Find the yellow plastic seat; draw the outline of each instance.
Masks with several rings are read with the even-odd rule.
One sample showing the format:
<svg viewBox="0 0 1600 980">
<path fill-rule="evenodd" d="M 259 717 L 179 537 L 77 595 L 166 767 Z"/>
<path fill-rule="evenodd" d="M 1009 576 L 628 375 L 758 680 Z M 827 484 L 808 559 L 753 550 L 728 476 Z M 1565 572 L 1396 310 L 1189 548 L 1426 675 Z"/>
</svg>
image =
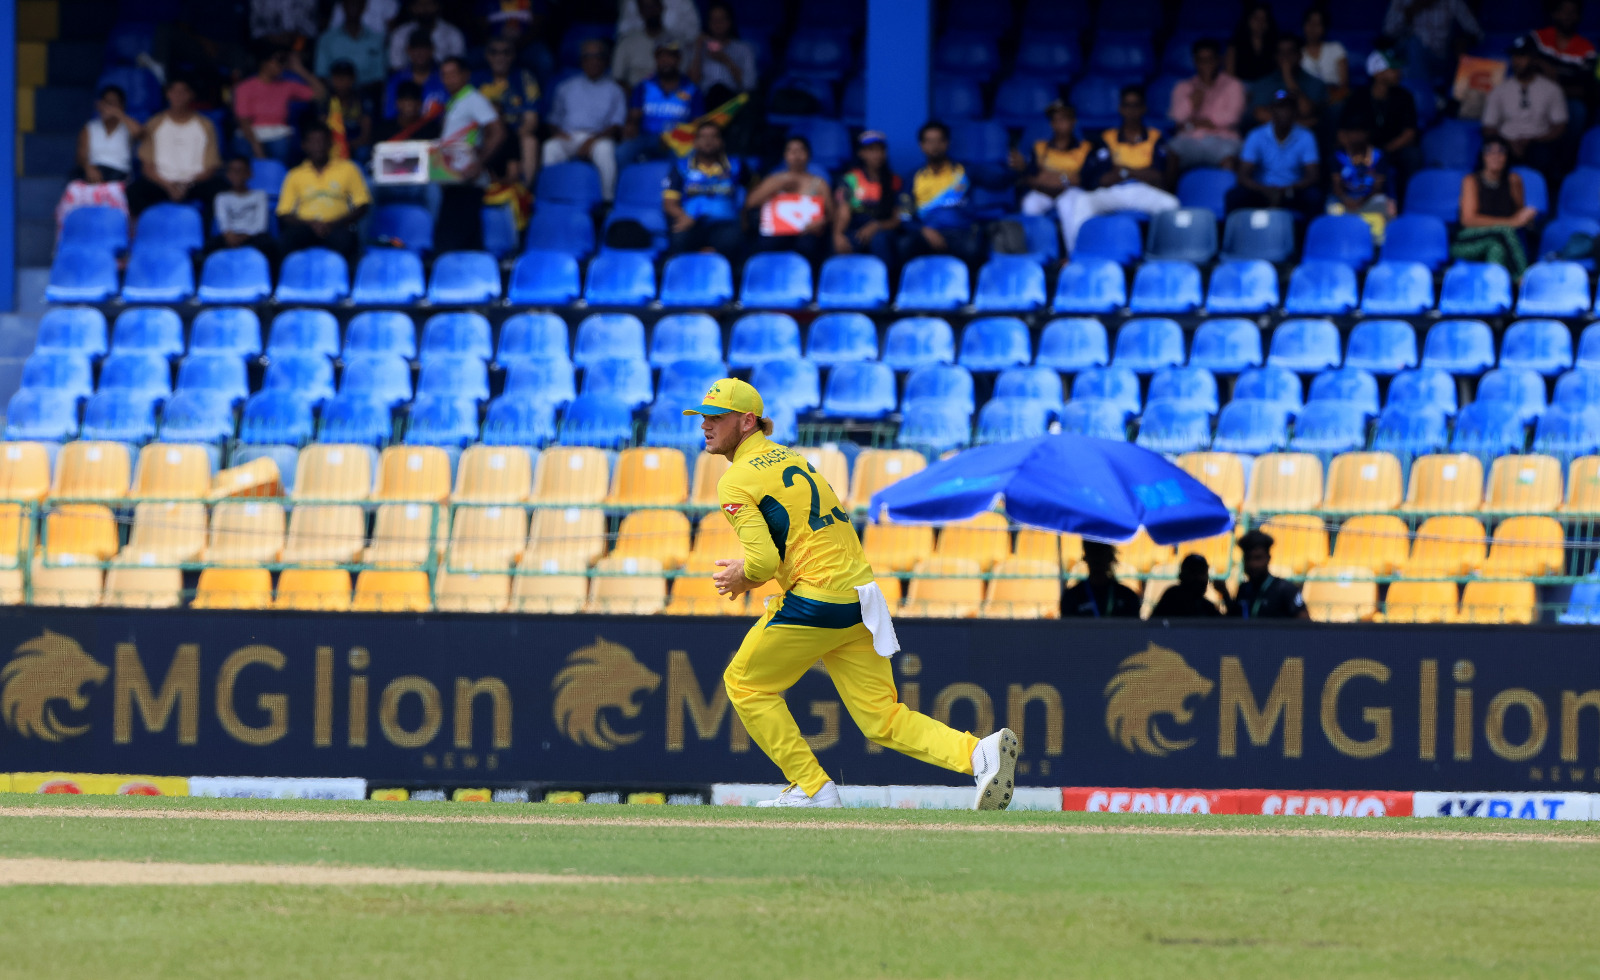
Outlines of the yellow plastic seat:
<svg viewBox="0 0 1600 980">
<path fill-rule="evenodd" d="M 119 542 L 115 517 L 108 506 L 97 504 L 63 504 L 55 507 L 46 515 L 43 544 L 50 564 L 61 564 L 105 561 L 117 553 Z"/>
<path fill-rule="evenodd" d="M 48 494 L 51 484 L 50 464 L 47 450 L 43 444 L 34 442 L 2 442 L 0 446 L 0 500 L 40 500 Z"/>
<path fill-rule="evenodd" d="M 977 563 L 970 559 L 928 558 L 915 564 L 910 582 L 909 593 L 900 610 L 901 616 L 923 618 L 969 618 L 979 614 L 984 598 L 984 584 Z"/>
<path fill-rule="evenodd" d="M 503 573 L 449 573 L 441 571 L 435 580 L 435 604 L 438 611 L 492 613 L 504 612 L 508 608 L 511 585 L 511 575 Z"/>
<path fill-rule="evenodd" d="M 934 552 L 934 532 L 931 526 L 867 522 L 863 536 L 863 545 L 867 562 L 879 573 L 909 571 L 920 561 L 932 556 Z"/>
<path fill-rule="evenodd" d="M 1057 566 L 1058 570 L 1063 564 L 1063 551 L 1067 544 L 1065 539 L 1070 538 L 1076 539 L 1077 552 L 1072 559 L 1073 563 L 1081 558 L 1081 537 L 1074 535 L 1065 535 L 1033 528 L 1021 528 L 1016 535 L 1012 557 L 1019 560 L 1034 561 L 1047 561 Z"/>
<path fill-rule="evenodd" d="M 795 451 L 805 458 L 816 473 L 823 478 L 834 491 L 837 498 L 842 502 L 850 500 L 851 483 L 849 463 L 842 452 L 835 445 L 815 447 L 792 447 Z M 854 504 L 846 504 L 846 508 L 852 508 Z"/>
<path fill-rule="evenodd" d="M 1475 456 L 1463 453 L 1425 455 L 1415 460 L 1411 466 L 1408 493 L 1401 509 L 1408 511 L 1459 513 L 1479 511 L 1484 488 L 1482 462 Z"/>
<path fill-rule="evenodd" d="M 1569 467 L 1565 500 L 1561 509 L 1565 512 L 1577 514 L 1600 514 L 1600 456 L 1585 456 L 1573 460 Z"/>
<path fill-rule="evenodd" d="M 607 549 L 607 526 L 604 512 L 594 508 L 572 507 L 538 508 L 533 511 L 525 554 L 536 555 L 541 559 L 576 560 L 587 566 L 604 555 Z"/>
<path fill-rule="evenodd" d="M 588 504 L 603 502 L 608 490 L 610 469 L 608 458 L 603 450 L 591 447 L 553 447 L 541 453 L 535 470 L 534 485 L 531 499 L 539 503 Z"/>
<path fill-rule="evenodd" d="M 450 479 L 451 471 L 449 457 L 443 448 L 435 446 L 393 446 L 384 450 L 380 459 L 378 484 L 374 499 L 404 501 L 436 502 L 448 499 L 451 485 Z"/>
<path fill-rule="evenodd" d="M 1235 545 L 1235 528 L 1219 535 L 1183 542 L 1175 546 L 1174 558 L 1180 562 L 1185 557 L 1191 554 L 1199 554 L 1206 559 L 1210 576 L 1221 577 L 1227 575 L 1239 562 Z M 1273 550 L 1274 559 L 1278 561 L 1279 549 L 1276 544 Z M 1269 531 L 1276 539 L 1277 531 Z"/>
<path fill-rule="evenodd" d="M 128 448 L 121 443 L 93 441 L 68 442 L 59 452 L 51 495 L 58 498 L 119 498 L 127 495 L 131 477 L 131 462 Z"/>
<path fill-rule="evenodd" d="M 274 608 L 319 611 L 349 611 L 351 607 L 351 579 L 348 571 L 341 569 L 291 568 L 280 573 Z"/>
<path fill-rule="evenodd" d="M 272 458 L 264 456 L 247 462 L 218 471 L 215 475 L 207 495 L 207 500 L 216 501 L 236 497 L 282 497 L 284 493 L 279 467 Z"/>
<path fill-rule="evenodd" d="M 300 450 L 296 470 L 293 497 L 297 499 L 323 501 L 365 501 L 371 496 L 373 485 L 372 453 L 366 446 L 348 444 L 312 444 Z"/>
<path fill-rule="evenodd" d="M 214 568 L 206 568 L 201 572 L 195 597 L 191 605 L 195 608 L 224 609 L 268 609 L 272 604 L 273 598 L 271 576 L 267 570 L 258 568 Z"/>
<path fill-rule="evenodd" d="M 711 560 L 722 558 L 739 558 L 742 554 L 742 546 L 731 524 L 721 512 L 715 511 L 702 515 L 697 524 L 691 555 L 691 559 L 700 558 Z"/>
<path fill-rule="evenodd" d="M 22 503 L 0 503 L 0 568 L 19 568 L 24 557 L 33 551 L 34 525 L 29 508 Z"/>
<path fill-rule="evenodd" d="M 513 579 L 511 607 L 515 612 L 571 615 L 581 612 L 587 599 L 589 584 L 586 561 L 579 559 L 544 558 L 530 560 L 530 556 L 525 554 Z"/>
<path fill-rule="evenodd" d="M 1389 514 L 1360 514 L 1345 519 L 1337 530 L 1332 553 L 1327 563 L 1332 567 L 1362 567 L 1379 576 L 1387 576 L 1404 564 L 1409 557 L 1410 531 L 1402 518 Z"/>
<path fill-rule="evenodd" d="M 612 556 L 622 558 L 655 559 L 665 568 L 680 568 L 686 562 L 690 552 L 691 527 L 687 515 L 681 512 L 666 510 L 637 510 L 626 515 L 620 524 Z"/>
<path fill-rule="evenodd" d="M 351 610 L 361 612 L 427 612 L 432 610 L 428 573 L 420 571 L 363 570 L 357 576 Z"/>
<path fill-rule="evenodd" d="M 204 446 L 189 444 L 153 444 L 146 445 L 140 452 L 132 496 L 148 498 L 204 498 L 210 489 L 212 480 L 210 456 Z"/>
<path fill-rule="evenodd" d="M 380 505 L 376 510 L 372 537 L 361 558 L 365 564 L 390 568 L 414 568 L 426 562 L 434 548 L 437 521 L 437 533 L 443 534 L 447 509 L 441 506 L 423 503 L 392 503 Z"/>
<path fill-rule="evenodd" d="M 591 580 L 590 595 L 586 608 L 588 612 L 608 614 L 653 614 L 662 611 L 666 604 L 667 582 L 662 574 L 663 562 L 651 557 L 610 556 L 595 564 L 596 577 Z"/>
<path fill-rule="evenodd" d="M 1243 463 L 1240 457 L 1232 453 L 1202 451 L 1181 454 L 1176 461 L 1179 467 L 1218 495 L 1228 510 L 1237 511 L 1242 507 L 1245 493 L 1245 480 Z"/>
<path fill-rule="evenodd" d="M 1483 510 L 1497 512 L 1554 513 L 1561 507 L 1563 490 L 1560 461 L 1546 455 L 1502 455 L 1491 464 Z"/>
<path fill-rule="evenodd" d="M 1271 516 L 1260 528 L 1273 538 L 1272 563 L 1288 571 L 1290 575 L 1297 577 L 1304 575 L 1309 568 L 1326 563 L 1329 558 L 1329 537 L 1323 518 L 1314 515 L 1296 514 L 1279 514 Z"/>
<path fill-rule="evenodd" d="M 99 605 L 102 598 L 102 571 L 96 567 L 46 567 L 41 563 L 36 563 L 32 572 L 32 604 L 43 606 L 91 607 Z"/>
<path fill-rule="evenodd" d="M 1461 598 L 1460 621 L 1471 623 L 1505 623 L 1528 624 L 1537 620 L 1536 589 L 1532 582 L 1472 581 L 1466 584 Z"/>
<path fill-rule="evenodd" d="M 1400 462 L 1394 455 L 1386 452 L 1348 452 L 1335 457 L 1330 466 L 1326 483 L 1326 494 L 1321 509 L 1351 512 L 1383 512 L 1398 509 L 1403 499 Z"/>
<path fill-rule="evenodd" d="M 749 613 L 758 617 L 764 614 L 767 598 L 782 595 L 782 590 L 778 581 L 775 577 L 763 583 L 746 594 L 746 603 L 744 608 L 748 609 Z"/>
<path fill-rule="evenodd" d="M 1015 619 L 1058 618 L 1061 589 L 1059 562 L 1046 560 L 1008 559 L 994 565 L 986 597 L 979 613 L 981 617 Z"/>
<path fill-rule="evenodd" d="M 721 477 L 731 467 L 731 462 L 724 456 L 703 452 L 695 456 L 690 503 L 702 506 L 718 506 L 720 502 L 717 493 L 717 484 Z"/>
<path fill-rule="evenodd" d="M 304 504 L 295 506 L 289 517 L 288 535 L 283 550 L 283 561 L 288 564 L 354 563 L 365 548 L 365 513 L 361 506 L 353 504 Z"/>
<path fill-rule="evenodd" d="M 1254 462 L 1249 489 L 1243 508 L 1248 513 L 1313 510 L 1318 508 L 1324 493 L 1324 476 L 1322 463 L 1318 457 L 1307 452 L 1262 453 Z"/>
<path fill-rule="evenodd" d="M 209 540 L 205 555 L 206 561 L 219 564 L 247 564 L 277 561 L 284 545 L 286 521 L 285 511 L 279 503 L 247 500 L 230 500 L 213 504 Z"/>
<path fill-rule="evenodd" d="M 447 559 L 451 571 L 499 571 L 512 569 L 525 546 L 528 530 L 528 516 L 520 506 L 463 506 L 456 508 Z"/>
<path fill-rule="evenodd" d="M 1413 581 L 1401 579 L 1390 584 L 1385 598 L 1383 620 L 1389 622 L 1416 623 L 1447 623 L 1456 621 L 1458 614 L 1457 584 L 1446 581 Z"/>
<path fill-rule="evenodd" d="M 182 573 L 178 568 L 144 568 L 113 566 L 105 574 L 103 604 L 108 606 L 134 608 L 173 608 L 181 605 Z"/>
<path fill-rule="evenodd" d="M 205 549 L 207 534 L 207 517 L 205 504 L 198 502 L 147 502 L 136 505 L 129 539 L 118 558 L 119 563 L 149 565 L 189 562 L 196 561 Z"/>
<path fill-rule="evenodd" d="M 528 499 L 532 487 L 532 463 L 528 450 L 518 447 L 475 445 L 464 450 L 458 462 L 453 501 L 459 503 L 518 503 Z"/>
<path fill-rule="evenodd" d="M 1328 565 L 1311 570 L 1302 588 L 1302 595 L 1311 618 L 1319 622 L 1353 622 L 1369 620 L 1376 614 L 1378 591 L 1372 572 L 1364 567 Z"/>
<path fill-rule="evenodd" d="M 1496 527 L 1491 540 L 1489 553 L 1479 573 L 1485 579 L 1512 579 L 1561 575 L 1565 564 L 1564 556 L 1565 532 L 1560 523 L 1549 516 L 1526 515 L 1507 518 Z"/>
<path fill-rule="evenodd" d="M 992 511 L 975 516 L 968 520 L 945 525 L 939 532 L 935 556 L 942 558 L 970 558 L 978 562 L 981 571 L 987 572 L 998 563 L 1011 557 L 1011 539 L 1009 522 L 1004 515 Z"/>
<path fill-rule="evenodd" d="M 606 502 L 611 505 L 632 507 L 674 505 L 688 501 L 688 475 L 686 462 L 682 451 L 670 448 L 635 447 L 623 450 L 619 453 Z"/>
<path fill-rule="evenodd" d="M 747 602 L 731 600 L 725 596 L 718 594 L 711 577 L 718 569 L 711 561 L 693 559 L 684 567 L 684 573 L 671 581 L 671 596 L 663 612 L 673 615 L 746 615 Z"/>
<path fill-rule="evenodd" d="M 1486 558 L 1488 535 L 1478 518 L 1459 515 L 1443 515 L 1428 518 L 1416 531 L 1410 556 L 1401 569 L 1402 574 L 1414 577 L 1449 577 L 1466 575 L 1478 569 Z"/>
<path fill-rule="evenodd" d="M 1116 544 L 1118 563 L 1142 573 L 1161 563 L 1171 561 L 1176 553 L 1173 546 L 1156 544 L 1142 527 L 1130 541 Z"/>
<path fill-rule="evenodd" d="M 0 570 L 0 605 L 16 605 L 24 602 L 24 580 L 23 571 L 19 568 Z"/>
<path fill-rule="evenodd" d="M 861 452 L 856 459 L 851 484 L 848 508 L 854 510 L 868 507 L 872 495 L 883 488 L 921 471 L 926 467 L 926 460 L 920 452 L 913 450 L 868 449 Z M 880 515 L 868 515 L 874 519 Z"/>
<path fill-rule="evenodd" d="M 905 589 L 904 581 L 898 577 L 878 575 L 875 579 L 885 597 L 891 613 L 897 613 L 903 602 Z M 761 612 L 757 609 L 752 611 Z"/>
</svg>

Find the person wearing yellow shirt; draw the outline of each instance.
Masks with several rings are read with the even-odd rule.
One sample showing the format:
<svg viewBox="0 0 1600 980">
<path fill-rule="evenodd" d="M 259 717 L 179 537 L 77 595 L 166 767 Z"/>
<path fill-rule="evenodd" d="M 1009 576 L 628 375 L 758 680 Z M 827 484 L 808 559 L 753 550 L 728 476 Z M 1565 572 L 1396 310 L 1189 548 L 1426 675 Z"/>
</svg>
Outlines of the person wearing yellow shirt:
<svg viewBox="0 0 1600 980">
<path fill-rule="evenodd" d="M 800 454 L 769 439 L 773 427 L 758 391 L 747 383 L 727 377 L 712 384 L 701 404 L 684 410 L 685 415 L 701 415 L 707 452 L 728 458 L 732 465 L 718 482 L 718 504 L 742 543 L 742 557 L 717 560 L 716 591 L 732 600 L 774 579 L 783 593 L 767 599 L 765 612 L 747 635 L 723 675 L 729 698 L 750 736 L 782 771 L 789 785 L 778 798 L 757 805 L 835 808 L 843 805 L 838 790 L 805 741 L 783 696 L 820 658 L 853 719 L 870 741 L 920 760 L 976 777 L 975 810 L 1004 810 L 1011 803 L 1019 741 L 1009 728 L 980 739 L 955 730 L 898 702 L 889 659 L 899 648 L 885 599 L 851 521 L 830 485 Z"/>
<path fill-rule="evenodd" d="M 325 247 L 341 253 L 352 261 L 358 248 L 355 226 L 371 205 L 371 197 L 360 168 L 347 159 L 331 160 L 331 135 L 326 125 L 319 122 L 306 126 L 301 145 L 307 160 L 287 173 L 281 187 L 277 211 L 284 254 L 308 247 Z"/>
</svg>

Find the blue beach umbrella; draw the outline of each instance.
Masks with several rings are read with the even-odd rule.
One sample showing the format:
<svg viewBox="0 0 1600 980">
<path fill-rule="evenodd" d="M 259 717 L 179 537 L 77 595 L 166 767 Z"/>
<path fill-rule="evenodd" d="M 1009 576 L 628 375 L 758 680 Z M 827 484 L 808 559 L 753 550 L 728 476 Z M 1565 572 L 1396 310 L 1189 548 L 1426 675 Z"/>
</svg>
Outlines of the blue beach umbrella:
<svg viewBox="0 0 1600 980">
<path fill-rule="evenodd" d="M 1232 527 L 1233 517 L 1217 495 L 1161 455 L 1127 442 L 1062 434 L 971 448 L 873 494 L 869 512 L 873 518 L 913 524 L 942 523 L 966 519 L 993 508 L 999 496 L 1010 519 L 1024 525 L 1111 542 L 1130 540 L 1142 525 L 1157 544 L 1171 544 L 1218 535 Z"/>
</svg>

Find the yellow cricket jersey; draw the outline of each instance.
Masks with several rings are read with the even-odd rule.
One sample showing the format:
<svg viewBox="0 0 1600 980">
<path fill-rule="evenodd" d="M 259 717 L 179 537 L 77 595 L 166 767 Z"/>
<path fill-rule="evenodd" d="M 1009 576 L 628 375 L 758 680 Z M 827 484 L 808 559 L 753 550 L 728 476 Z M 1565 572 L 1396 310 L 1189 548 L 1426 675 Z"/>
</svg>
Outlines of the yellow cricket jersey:
<svg viewBox="0 0 1600 980">
<path fill-rule="evenodd" d="M 303 221 L 335 221 L 343 218 L 350 212 L 371 202 L 369 190 L 359 168 L 347 159 L 331 160 L 320 173 L 308 160 L 289 171 L 282 185 L 277 210 L 279 216 L 293 215 Z"/>
<path fill-rule="evenodd" d="M 757 584 L 775 578 L 786 593 L 822 603 L 851 604 L 859 602 L 855 587 L 873 582 L 874 576 L 852 524 L 830 485 L 799 453 L 771 441 L 758 431 L 749 436 L 736 451 L 732 466 L 718 481 L 718 500 L 744 546 L 745 577 Z M 796 620 L 804 625 L 827 626 L 830 622 Z M 858 611 L 853 622 L 861 622 Z"/>
</svg>

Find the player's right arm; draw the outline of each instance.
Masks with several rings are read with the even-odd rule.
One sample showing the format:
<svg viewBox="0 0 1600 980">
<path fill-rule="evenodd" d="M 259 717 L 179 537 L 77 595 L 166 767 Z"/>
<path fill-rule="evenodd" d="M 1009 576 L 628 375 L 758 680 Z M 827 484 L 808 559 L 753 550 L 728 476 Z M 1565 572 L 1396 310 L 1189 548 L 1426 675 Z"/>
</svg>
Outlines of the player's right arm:
<svg viewBox="0 0 1600 980">
<path fill-rule="evenodd" d="M 781 561 L 772 533 L 753 495 L 749 489 L 725 480 L 719 484 L 719 502 L 724 516 L 728 519 L 741 543 L 741 558 L 717 562 L 722 569 L 714 577 L 720 591 L 734 596 L 757 587 L 775 577 Z"/>
</svg>

